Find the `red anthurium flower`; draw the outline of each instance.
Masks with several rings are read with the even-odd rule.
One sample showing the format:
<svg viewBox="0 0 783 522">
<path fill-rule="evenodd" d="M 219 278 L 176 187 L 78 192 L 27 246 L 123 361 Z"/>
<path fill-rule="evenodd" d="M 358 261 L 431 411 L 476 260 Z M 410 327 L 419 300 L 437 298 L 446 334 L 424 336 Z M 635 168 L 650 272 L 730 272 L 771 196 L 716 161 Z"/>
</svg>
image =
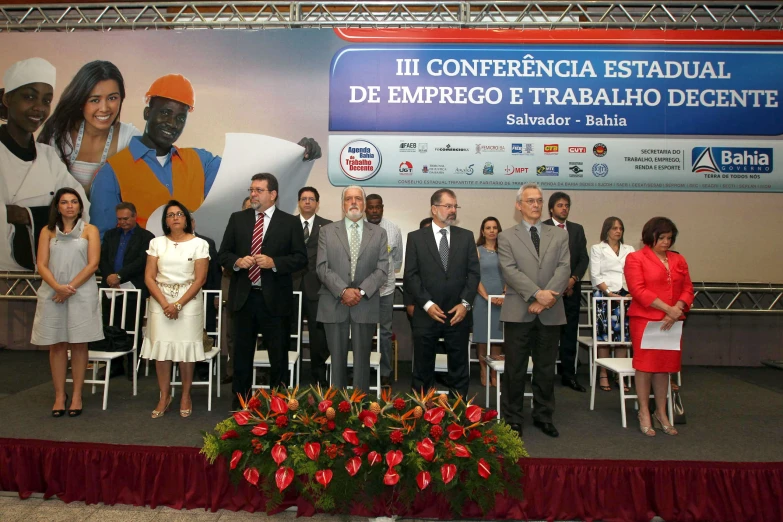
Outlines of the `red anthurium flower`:
<svg viewBox="0 0 783 522">
<path fill-rule="evenodd" d="M 431 439 L 425 438 L 423 441 L 417 442 L 416 446 L 419 454 L 427 461 L 432 462 L 434 458 L 435 454 L 435 450 L 434 445 Z"/>
<path fill-rule="evenodd" d="M 425 421 L 429 422 L 432 424 L 439 424 L 443 418 L 445 414 L 444 408 L 440 407 L 436 407 L 430 409 L 426 411 L 423 417 Z"/>
<path fill-rule="evenodd" d="M 456 465 L 452 464 L 444 464 L 441 468 L 441 472 L 442 478 L 445 484 L 447 484 L 452 480 L 453 480 L 456 474 Z"/>
<path fill-rule="evenodd" d="M 270 402 L 270 406 L 273 412 L 280 414 L 285 414 L 288 410 L 288 406 L 285 400 L 277 396 L 273 396 Z"/>
<path fill-rule="evenodd" d="M 243 454 L 242 450 L 235 450 L 232 454 L 232 456 L 230 462 L 230 469 L 235 469 L 243 455 Z"/>
<path fill-rule="evenodd" d="M 234 413 L 233 415 L 234 419 L 238 425 L 246 425 L 251 417 L 251 412 L 246 410 L 242 410 Z"/>
<path fill-rule="evenodd" d="M 422 471 L 417 474 L 416 480 L 418 487 L 422 490 L 426 488 L 430 484 L 431 480 L 431 476 L 430 472 L 426 471 Z"/>
<path fill-rule="evenodd" d="M 498 412 L 495 410 L 490 410 L 492 409 L 488 410 L 484 413 L 483 420 L 484 422 L 488 422 L 497 418 Z"/>
<path fill-rule="evenodd" d="M 399 481 L 400 477 L 399 475 L 393 467 L 389 468 L 384 476 L 384 484 L 390 486 L 396 485 Z"/>
<path fill-rule="evenodd" d="M 365 443 L 352 449 L 353 453 L 358 456 L 361 456 L 365 454 L 369 451 L 369 445 Z"/>
<path fill-rule="evenodd" d="M 489 464 L 482 457 L 478 462 L 478 472 L 481 477 L 485 479 L 489 477 L 491 473 Z"/>
<path fill-rule="evenodd" d="M 458 440 L 464 433 L 464 427 L 460 426 L 455 423 L 451 423 L 446 429 L 448 433 L 448 437 L 452 440 Z"/>
<path fill-rule="evenodd" d="M 250 483 L 255 486 L 258 484 L 259 478 L 259 473 L 256 468 L 252 467 L 253 468 L 246 468 L 243 474 L 246 480 Z"/>
<path fill-rule="evenodd" d="M 466 408 L 466 416 L 469 421 L 473 423 L 478 422 L 482 417 L 482 408 L 476 405 L 471 405 Z"/>
<path fill-rule="evenodd" d="M 368 454 L 367 459 L 370 465 L 373 466 L 381 462 L 382 458 L 380 454 L 375 451 L 373 451 Z"/>
<path fill-rule="evenodd" d="M 345 441 L 354 445 L 359 445 L 359 440 L 356 431 L 347 427 L 343 432 L 343 438 Z"/>
<path fill-rule="evenodd" d="M 293 479 L 294 473 L 292 469 L 287 467 L 280 467 L 277 471 L 275 475 L 275 481 L 278 488 L 280 492 L 287 488 L 291 483 Z"/>
<path fill-rule="evenodd" d="M 316 471 L 315 475 L 316 481 L 320 484 L 325 488 L 326 488 L 332 479 L 333 475 L 333 471 L 329 469 L 324 470 L 320 470 Z"/>
<path fill-rule="evenodd" d="M 221 435 L 221 439 L 224 440 L 236 438 L 239 438 L 239 434 L 234 430 L 229 430 L 227 431 Z"/>
<path fill-rule="evenodd" d="M 267 423 L 266 422 L 262 422 L 253 427 L 251 431 L 252 434 L 259 436 L 263 436 L 267 434 L 269 428 Z"/>
<path fill-rule="evenodd" d="M 467 442 L 470 442 L 474 440 L 482 437 L 482 435 L 480 431 L 476 429 L 472 429 L 469 433 L 467 438 Z"/>
<path fill-rule="evenodd" d="M 328 408 L 332 406 L 332 401 L 330 400 L 324 400 L 319 403 L 318 408 L 321 413 L 325 413 Z"/>
<path fill-rule="evenodd" d="M 362 462 L 360 457 L 351 457 L 347 462 L 345 467 L 350 476 L 354 476 L 358 472 L 361 467 Z"/>
<path fill-rule="evenodd" d="M 279 465 L 287 458 L 287 452 L 286 447 L 280 444 L 276 444 L 272 449 L 271 454 L 274 461 Z"/>
<path fill-rule="evenodd" d="M 403 458 L 403 453 L 399 450 L 391 450 L 386 453 L 386 461 L 389 467 L 392 468 L 397 465 L 401 463 Z"/>
<path fill-rule="evenodd" d="M 359 421 L 363 423 L 366 427 L 371 428 L 374 426 L 377 421 L 377 416 L 375 413 L 368 410 L 364 410 L 359 413 L 358 417 Z"/>
<path fill-rule="evenodd" d="M 468 449 L 463 445 L 454 443 L 453 447 L 453 451 L 455 456 L 462 458 L 466 458 L 470 457 L 470 453 Z"/>
<path fill-rule="evenodd" d="M 321 447 L 320 443 L 316 442 L 309 442 L 304 444 L 304 451 L 307 457 L 314 461 L 317 460 L 320 453 Z"/>
</svg>

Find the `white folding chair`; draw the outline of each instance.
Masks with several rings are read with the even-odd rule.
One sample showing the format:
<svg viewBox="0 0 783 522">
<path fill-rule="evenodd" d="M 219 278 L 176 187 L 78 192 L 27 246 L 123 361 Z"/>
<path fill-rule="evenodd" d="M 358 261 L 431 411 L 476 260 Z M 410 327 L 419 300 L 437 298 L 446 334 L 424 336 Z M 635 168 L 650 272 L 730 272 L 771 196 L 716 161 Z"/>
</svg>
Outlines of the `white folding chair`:
<svg viewBox="0 0 783 522">
<path fill-rule="evenodd" d="M 138 354 L 138 341 L 137 334 L 140 317 L 140 303 L 141 291 L 137 289 L 100 288 L 101 307 L 104 305 L 103 296 L 110 300 L 109 326 L 114 326 L 114 317 L 118 299 L 121 300 L 121 314 L 119 328 L 123 329 L 127 334 L 132 336 L 133 342 L 132 349 L 121 352 L 113 352 L 88 350 L 88 361 L 94 362 L 92 379 L 85 379 L 85 384 L 92 384 L 92 394 L 96 392 L 97 385 L 102 384 L 104 388 L 102 409 L 106 410 L 107 406 L 112 360 L 123 357 L 129 353 L 133 353 L 133 365 L 126 370 L 133 371 L 133 395 L 137 396 L 137 374 L 136 370 Z M 127 325 L 128 300 L 131 295 L 136 295 L 135 320 L 132 325 Z M 97 374 L 100 362 L 105 363 L 105 374 L 103 379 L 99 379 Z M 72 382 L 72 379 L 67 379 L 67 382 Z"/>
<path fill-rule="evenodd" d="M 634 399 L 638 402 L 638 394 L 626 393 L 624 389 L 625 379 L 635 376 L 635 370 L 632 365 L 632 358 L 629 356 L 622 358 L 611 357 L 605 358 L 598 358 L 598 348 L 602 346 L 627 346 L 629 355 L 631 347 L 630 333 L 625 326 L 625 307 L 623 303 L 631 300 L 631 297 L 593 297 L 592 319 L 593 325 L 592 347 L 593 363 L 591 370 L 591 390 L 590 409 L 594 410 L 596 383 L 596 378 L 599 372 L 599 367 L 618 374 L 620 382 L 619 390 L 620 394 L 622 427 L 627 428 L 626 409 L 626 400 Z M 607 340 L 601 342 L 597 338 L 597 310 L 602 303 L 606 304 L 607 316 L 609 323 L 607 327 Z M 614 338 L 614 331 L 612 323 L 612 307 L 614 303 L 619 303 L 620 338 Z M 670 381 L 667 394 L 670 422 L 672 418 L 671 387 Z"/>
<path fill-rule="evenodd" d="M 207 304 L 213 302 L 216 296 L 218 300 L 217 317 L 215 331 L 206 331 L 206 334 L 215 339 L 212 350 L 205 352 L 205 362 L 209 365 L 207 381 L 192 380 L 191 386 L 206 386 L 208 389 L 208 411 L 211 411 L 211 407 L 213 384 L 213 380 L 215 380 L 217 397 L 220 398 L 220 387 L 217 382 L 221 373 L 221 361 L 219 356 L 221 348 L 222 314 L 222 290 L 202 290 L 203 296 L 202 308 L 204 320 L 204 329 L 206 330 L 206 324 L 207 310 L 213 307 Z M 182 384 L 179 379 L 178 364 L 173 364 L 171 381 L 172 391 L 172 398 L 174 395 L 174 387 Z M 217 364 L 213 364 L 216 359 Z"/>
<path fill-rule="evenodd" d="M 296 351 L 288 350 L 289 387 L 293 388 L 299 385 L 300 377 L 300 369 L 301 365 L 300 361 L 302 338 L 302 291 L 294 291 L 292 297 L 296 300 L 295 309 L 297 314 L 296 327 L 295 331 L 290 334 L 290 338 L 295 340 Z M 256 349 L 253 362 L 252 389 L 265 388 L 270 388 L 266 385 L 256 384 L 257 368 L 271 368 L 268 350 L 260 350 Z M 257 338 L 263 338 L 260 333 Z"/>
<path fill-rule="evenodd" d="M 588 329 L 589 335 L 578 335 L 577 340 L 577 356 L 575 359 L 575 372 L 578 361 L 579 348 L 582 347 L 586 349 L 588 354 L 588 361 L 590 372 L 590 379 L 592 383 L 593 357 L 592 347 L 593 339 L 592 334 L 593 316 L 592 312 L 593 308 L 592 293 L 594 292 L 590 289 L 585 290 L 581 290 L 582 298 L 586 303 L 587 312 L 586 317 L 586 323 L 580 323 L 578 327 L 579 330 Z"/>
<path fill-rule="evenodd" d="M 380 366 L 381 362 L 380 341 L 380 325 L 379 322 L 376 326 L 376 333 L 373 337 L 373 341 L 375 342 L 375 350 L 370 353 L 370 368 L 376 370 L 376 386 L 370 386 L 370 391 L 374 391 L 378 394 L 380 394 L 381 388 L 381 375 Z M 332 360 L 331 355 L 326 359 L 327 374 L 330 384 L 332 383 L 332 374 L 331 370 Z M 354 364 L 353 353 L 350 349 L 347 354 L 347 368 L 353 368 Z M 348 385 L 347 388 L 352 389 L 353 385 Z M 349 340 L 350 338 L 350 330 L 349 332 Z"/>
</svg>

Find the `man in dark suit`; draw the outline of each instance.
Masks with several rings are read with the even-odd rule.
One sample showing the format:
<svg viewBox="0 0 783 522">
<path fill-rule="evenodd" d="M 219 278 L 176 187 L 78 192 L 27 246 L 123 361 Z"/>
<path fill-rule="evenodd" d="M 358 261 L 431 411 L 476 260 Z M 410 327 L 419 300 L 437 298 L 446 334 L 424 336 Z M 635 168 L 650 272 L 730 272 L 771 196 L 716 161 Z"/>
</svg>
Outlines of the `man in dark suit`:
<svg viewBox="0 0 783 522">
<path fill-rule="evenodd" d="M 412 319 L 414 347 L 414 361 L 412 387 L 415 391 L 431 389 L 435 383 L 434 369 L 437 345 L 440 338 L 444 339 L 448 362 L 448 381 L 453 391 L 464 397 L 468 394 L 469 376 L 468 345 L 471 323 L 470 311 L 480 280 L 480 268 L 476 245 L 472 232 L 455 226 L 458 210 L 456 195 L 450 189 L 440 189 L 431 196 L 432 225 L 408 234 L 405 259 L 404 288 L 412 295 L 414 307 Z"/>
<path fill-rule="evenodd" d="M 129 283 L 141 291 L 142 304 L 139 312 L 144 313 L 144 302 L 149 295 L 144 279 L 148 245 L 154 237 L 152 233 L 138 226 L 136 220 L 136 206 L 130 202 L 122 202 L 116 206 L 117 226 L 104 234 L 99 265 L 99 270 L 102 277 L 101 288 L 120 288 L 121 284 Z M 136 296 L 129 296 L 125 325 L 128 330 L 135 320 Z M 111 311 L 109 298 L 104 299 L 102 308 L 104 324 L 108 324 Z M 114 325 L 119 326 L 121 321 L 122 303 L 118 299 L 115 303 Z M 123 364 L 113 364 L 112 369 L 112 376 L 123 374 Z M 141 348 L 141 317 L 137 332 L 137 349 Z M 126 365 L 129 370 L 132 368 L 132 355 L 128 355 Z M 132 380 L 132 371 L 125 371 L 128 378 Z"/>
<path fill-rule="evenodd" d="M 505 374 L 502 381 L 501 413 L 511 428 L 522 434 L 525 383 L 529 358 L 533 360 L 532 388 L 534 401 L 533 414 L 534 425 L 550 437 L 557 437 L 559 433 L 553 423 L 555 405 L 554 382 L 560 326 L 566 322 L 561 296 L 570 274 L 568 239 L 566 232 L 555 227 L 543 225 L 540 219 L 544 204 L 542 192 L 536 183 L 527 183 L 519 189 L 516 200 L 516 209 L 523 215 L 521 223 L 499 234 L 497 250 L 501 271 L 507 288 L 500 316 L 505 328 Z"/>
<path fill-rule="evenodd" d="M 299 190 L 298 197 L 299 216 L 304 240 L 307 248 L 308 264 L 305 268 L 293 274 L 293 285 L 294 291 L 302 291 L 302 316 L 307 319 L 310 351 L 312 384 L 328 385 L 326 378 L 326 361 L 329 355 L 323 323 L 317 322 L 318 296 L 321 285 L 316 272 L 316 266 L 319 234 L 321 227 L 332 222 L 316 214 L 319 206 L 320 196 L 317 190 L 313 187 L 304 187 Z"/>
<path fill-rule="evenodd" d="M 585 388 L 579 383 L 576 377 L 576 364 L 578 327 L 580 318 L 581 290 L 580 282 L 586 271 L 589 263 L 589 257 L 586 246 L 586 239 L 583 226 L 568 220 L 571 204 L 570 196 L 563 192 L 554 192 L 549 199 L 549 210 L 550 218 L 542 223 L 546 225 L 556 226 L 567 231 L 569 239 L 570 261 L 571 272 L 567 287 L 563 290 L 563 301 L 567 323 L 561 326 L 560 344 L 559 351 L 561 364 L 562 384 L 576 391 L 585 392 Z"/>
<path fill-rule="evenodd" d="M 307 265 L 307 254 L 298 218 L 274 207 L 278 197 L 278 181 L 272 174 L 263 173 L 252 176 L 249 190 L 252 208 L 231 214 L 218 255 L 224 270 L 232 272 L 229 294 L 229 305 L 233 313 L 235 362 L 232 389 L 235 394 L 246 396 L 252 391 L 252 368 L 258 332 L 262 333 L 270 362 L 270 387 L 288 386 L 287 367 L 288 343 L 286 337 L 293 308 L 293 291 L 292 274 Z M 235 396 L 232 408 L 238 410 L 239 402 Z"/>
</svg>

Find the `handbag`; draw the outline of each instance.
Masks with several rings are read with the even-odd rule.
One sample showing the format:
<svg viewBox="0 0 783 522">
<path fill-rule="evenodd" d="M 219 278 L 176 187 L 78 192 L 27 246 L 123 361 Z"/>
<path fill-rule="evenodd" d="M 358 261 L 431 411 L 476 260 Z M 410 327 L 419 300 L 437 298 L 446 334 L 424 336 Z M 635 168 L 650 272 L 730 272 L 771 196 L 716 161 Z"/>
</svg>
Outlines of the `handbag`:
<svg viewBox="0 0 783 522">
<path fill-rule="evenodd" d="M 672 395 L 673 417 L 674 417 L 673 422 L 675 424 L 686 424 L 686 416 L 679 388 L 678 390 L 672 390 Z"/>
<path fill-rule="evenodd" d="M 133 348 L 133 341 L 132 336 L 128 334 L 125 330 L 116 326 L 110 326 L 104 325 L 103 329 L 104 335 L 104 339 L 97 341 L 88 342 L 88 349 L 93 351 L 116 352 L 130 352 Z"/>
</svg>

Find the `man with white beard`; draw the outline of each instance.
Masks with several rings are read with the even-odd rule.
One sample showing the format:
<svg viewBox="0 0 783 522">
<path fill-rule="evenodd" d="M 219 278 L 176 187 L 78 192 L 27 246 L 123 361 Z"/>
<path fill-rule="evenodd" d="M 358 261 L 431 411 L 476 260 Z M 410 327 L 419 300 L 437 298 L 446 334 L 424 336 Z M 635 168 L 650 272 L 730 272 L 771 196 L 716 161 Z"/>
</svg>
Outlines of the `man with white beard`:
<svg viewBox="0 0 783 522">
<path fill-rule="evenodd" d="M 319 292 L 318 321 L 323 323 L 332 360 L 332 386 L 344 389 L 347 385 L 347 356 L 350 346 L 353 353 L 353 388 L 369 392 L 370 374 L 370 353 L 373 334 L 380 319 L 380 289 L 386 281 L 389 259 L 387 235 L 385 229 L 363 220 L 366 203 L 365 192 L 360 186 L 350 186 L 343 189 L 342 200 L 344 219 L 322 226 L 319 235 L 316 272 L 323 286 Z"/>
</svg>

